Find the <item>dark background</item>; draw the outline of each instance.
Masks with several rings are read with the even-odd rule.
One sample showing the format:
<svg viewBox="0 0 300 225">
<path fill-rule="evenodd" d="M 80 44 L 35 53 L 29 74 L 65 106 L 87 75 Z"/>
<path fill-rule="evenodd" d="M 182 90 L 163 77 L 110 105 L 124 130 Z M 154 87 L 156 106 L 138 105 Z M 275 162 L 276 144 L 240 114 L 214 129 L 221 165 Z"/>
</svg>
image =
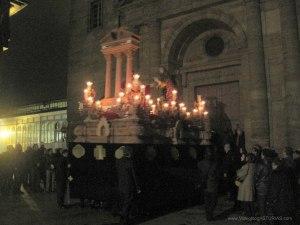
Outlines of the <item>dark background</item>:
<svg viewBox="0 0 300 225">
<path fill-rule="evenodd" d="M 6 109 L 27 104 L 36 103 L 52 100 L 66 98 L 67 78 L 68 30 L 70 7 L 70 0 L 27 0 L 28 6 L 17 14 L 10 18 L 11 40 L 8 51 L 0 54 L 0 112 L 6 111 Z"/>
</svg>

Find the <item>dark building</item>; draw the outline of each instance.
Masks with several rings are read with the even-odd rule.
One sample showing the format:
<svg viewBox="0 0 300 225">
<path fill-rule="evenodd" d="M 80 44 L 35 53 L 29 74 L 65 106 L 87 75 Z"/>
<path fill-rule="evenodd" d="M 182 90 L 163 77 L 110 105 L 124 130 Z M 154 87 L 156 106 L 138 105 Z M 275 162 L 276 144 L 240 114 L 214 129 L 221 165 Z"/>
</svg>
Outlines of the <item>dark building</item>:
<svg viewBox="0 0 300 225">
<path fill-rule="evenodd" d="M 102 0 L 84 1 L 75 0 L 71 5 L 69 65 L 68 78 L 68 118 L 70 126 L 70 135 L 73 127 L 79 122 L 78 103 L 82 97 L 82 91 L 87 80 L 95 81 L 99 93 L 104 92 L 105 66 L 105 59 L 101 52 L 100 39 L 120 24 L 133 32 L 141 36 L 141 43 L 135 66 L 135 71 L 140 73 L 142 78 L 146 82 L 151 82 L 152 78 L 158 75 L 158 69 L 161 65 L 168 69 L 170 74 L 175 74 L 185 102 L 192 104 L 196 94 L 200 94 L 207 98 L 214 99 L 215 103 L 219 105 L 219 118 L 215 124 L 221 124 L 223 119 L 230 122 L 228 126 L 233 129 L 238 122 L 245 131 L 246 141 L 248 146 L 256 143 L 280 147 L 288 145 L 300 149 L 300 119 L 299 108 L 300 104 L 299 53 L 299 28 L 300 2 L 293 0 L 229 0 L 225 1 L 215 0 L 184 0 L 161 1 L 149 0 L 119 1 Z"/>
</svg>

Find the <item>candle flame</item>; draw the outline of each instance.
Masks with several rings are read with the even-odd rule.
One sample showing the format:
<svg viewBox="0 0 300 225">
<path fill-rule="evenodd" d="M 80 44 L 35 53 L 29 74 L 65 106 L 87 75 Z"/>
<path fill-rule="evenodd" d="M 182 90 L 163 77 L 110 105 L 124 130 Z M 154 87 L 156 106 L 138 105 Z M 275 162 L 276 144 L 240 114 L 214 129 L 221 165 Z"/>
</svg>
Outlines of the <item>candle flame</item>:
<svg viewBox="0 0 300 225">
<path fill-rule="evenodd" d="M 134 74 L 133 77 L 136 81 L 137 80 L 140 78 L 140 75 L 138 74 Z"/>
<path fill-rule="evenodd" d="M 163 104 L 164 108 L 168 108 L 169 106 L 169 104 L 167 103 L 165 103 Z"/>
<path fill-rule="evenodd" d="M 88 87 L 92 86 L 93 84 L 94 83 L 90 81 L 86 81 L 88 82 L 86 83 Z"/>
</svg>

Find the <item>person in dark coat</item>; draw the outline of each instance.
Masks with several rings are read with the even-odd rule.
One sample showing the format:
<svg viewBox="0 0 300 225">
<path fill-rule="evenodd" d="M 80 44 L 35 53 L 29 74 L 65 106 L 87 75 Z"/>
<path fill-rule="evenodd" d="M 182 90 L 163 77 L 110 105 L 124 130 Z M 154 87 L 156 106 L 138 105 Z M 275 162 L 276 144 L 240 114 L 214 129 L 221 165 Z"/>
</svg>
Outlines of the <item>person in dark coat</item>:
<svg viewBox="0 0 300 225">
<path fill-rule="evenodd" d="M 257 160 L 255 166 L 254 177 L 254 181 L 256 197 L 258 209 L 259 216 L 266 216 L 266 202 L 269 184 L 271 174 L 272 170 L 271 165 L 272 160 L 276 155 L 276 153 L 270 149 L 263 149 L 261 156 L 261 161 Z"/>
<path fill-rule="evenodd" d="M 71 165 L 68 158 L 68 152 L 67 150 L 63 150 L 62 154 L 58 160 L 55 171 L 56 173 L 56 183 L 57 201 L 58 207 L 62 208 L 66 207 L 65 206 L 64 202 L 67 190 L 67 185 L 68 179 L 71 179 L 70 175 L 70 171 Z"/>
<path fill-rule="evenodd" d="M 119 191 L 121 202 L 121 215 L 120 224 L 125 225 L 133 224 L 131 218 L 133 209 L 136 196 L 137 193 L 140 193 L 140 189 L 137 181 L 136 176 L 135 170 L 133 164 L 131 148 L 130 150 L 129 147 L 122 146 L 115 151 L 115 157 L 117 158 L 116 163 Z"/>
<path fill-rule="evenodd" d="M 13 167 L 12 165 L 13 161 L 12 157 L 14 149 L 12 145 L 8 145 L 10 146 L 7 146 L 7 150 L 3 153 L 2 154 L 3 159 L 1 160 L 3 161 L 2 164 L 2 193 L 5 194 L 10 194 L 13 183 Z"/>
<path fill-rule="evenodd" d="M 205 153 L 205 157 L 204 160 L 203 160 L 198 163 L 198 167 L 200 171 L 202 182 L 201 186 L 202 186 L 204 193 L 205 210 L 206 216 L 207 221 L 212 221 L 213 219 L 213 213 L 215 208 L 217 204 L 218 194 L 218 189 L 220 177 L 220 174 L 219 169 L 217 163 L 214 159 L 214 156 L 211 150 L 212 149 L 207 149 Z"/>
<path fill-rule="evenodd" d="M 283 163 L 284 162 L 277 158 L 272 162 L 272 172 L 270 178 L 270 182 L 267 197 L 267 205 L 268 211 L 271 215 L 269 216 L 282 217 L 286 217 L 291 218 L 291 220 L 273 221 L 275 225 L 276 224 L 294 224 L 295 220 L 295 205 L 293 189 L 292 183 L 290 179 L 289 175 L 285 169 Z"/>
<path fill-rule="evenodd" d="M 22 194 L 21 187 L 23 180 L 23 171 L 24 173 L 23 166 L 23 153 L 21 144 L 16 144 L 15 150 L 13 151 L 12 156 L 13 175 L 13 193 L 18 194 Z"/>
<path fill-rule="evenodd" d="M 238 125 L 237 123 L 236 128 L 234 131 L 234 136 L 233 134 L 234 142 L 234 146 L 236 151 L 240 151 L 240 149 L 245 149 L 245 134 L 243 130 L 241 128 L 239 124 Z"/>
<path fill-rule="evenodd" d="M 45 186 L 46 184 L 45 191 L 48 192 L 54 192 L 55 177 L 54 168 L 54 161 L 53 150 L 48 148 L 47 153 L 45 156 L 45 165 L 46 175 Z"/>
<path fill-rule="evenodd" d="M 240 161 L 236 154 L 233 151 L 229 143 L 224 144 L 224 154 L 222 164 L 223 177 L 223 181 L 225 186 L 226 193 L 228 194 L 228 200 L 234 202 L 234 208 L 238 208 L 237 195 L 237 188 L 235 184 L 236 170 L 238 169 L 239 161 Z"/>
<path fill-rule="evenodd" d="M 296 162 L 294 161 L 293 154 L 293 149 L 289 147 L 287 147 L 283 150 L 282 155 L 282 166 L 288 176 L 290 181 L 291 181 L 294 195 L 295 199 L 297 198 L 297 175 Z"/>
</svg>

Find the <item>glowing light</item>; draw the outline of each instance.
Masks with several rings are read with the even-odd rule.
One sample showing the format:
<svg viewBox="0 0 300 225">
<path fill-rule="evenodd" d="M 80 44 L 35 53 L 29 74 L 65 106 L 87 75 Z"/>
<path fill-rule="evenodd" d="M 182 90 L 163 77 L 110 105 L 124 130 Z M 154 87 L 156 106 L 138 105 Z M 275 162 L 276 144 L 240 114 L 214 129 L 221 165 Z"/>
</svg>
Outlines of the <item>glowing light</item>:
<svg viewBox="0 0 300 225">
<path fill-rule="evenodd" d="M 20 11 L 25 7 L 27 6 L 27 3 L 23 2 L 19 0 L 17 1 L 13 1 L 15 2 L 10 1 L 10 3 L 9 16 L 13 16 L 14 15 Z"/>
<path fill-rule="evenodd" d="M 84 89 L 84 93 L 87 94 L 88 92 L 88 90 L 86 89 Z"/>
<path fill-rule="evenodd" d="M 164 103 L 163 106 L 163 107 L 167 109 L 169 106 L 169 104 L 168 103 Z"/>
<path fill-rule="evenodd" d="M 116 102 L 117 100 L 117 103 L 121 103 L 121 98 L 117 98 Z"/>
<path fill-rule="evenodd" d="M 1 131 L 0 132 L 0 138 L 9 138 L 11 135 L 12 134 L 11 131 L 3 130 Z"/>
<path fill-rule="evenodd" d="M 88 87 L 92 86 L 93 84 L 93 82 L 89 81 L 86 83 Z"/>
<path fill-rule="evenodd" d="M 145 98 L 147 100 L 148 100 L 152 97 L 150 95 L 146 95 Z"/>
<path fill-rule="evenodd" d="M 188 117 L 190 117 L 191 113 L 189 112 L 187 112 L 186 115 Z"/>
<path fill-rule="evenodd" d="M 125 96 L 125 93 L 124 92 L 120 92 L 119 95 L 120 99 L 121 98 Z"/>
<path fill-rule="evenodd" d="M 201 104 L 204 105 L 207 103 L 205 101 L 201 101 Z"/>
<path fill-rule="evenodd" d="M 157 98 L 157 103 L 161 102 L 160 101 L 160 98 Z"/>
<path fill-rule="evenodd" d="M 205 117 L 206 116 L 208 115 L 208 111 L 206 111 L 203 113 Z"/>
<path fill-rule="evenodd" d="M 96 106 L 99 107 L 101 107 L 101 101 L 99 100 L 96 101 Z"/>
<path fill-rule="evenodd" d="M 173 107 L 176 105 L 176 101 L 171 101 L 172 108 Z"/>
<path fill-rule="evenodd" d="M 179 107 L 181 108 L 185 106 L 185 104 L 183 103 L 179 103 Z"/>
<path fill-rule="evenodd" d="M 152 105 L 153 104 L 153 100 L 151 99 L 148 101 L 149 105 Z"/>
<path fill-rule="evenodd" d="M 184 113 L 187 109 L 187 107 L 182 107 L 181 109 Z"/>
<path fill-rule="evenodd" d="M 195 114 L 199 112 L 199 110 L 197 109 L 193 109 L 193 113 Z"/>
<path fill-rule="evenodd" d="M 174 89 L 172 92 L 173 95 L 177 95 L 178 92 L 176 92 L 178 91 Z"/>
<path fill-rule="evenodd" d="M 91 105 L 94 101 L 94 98 L 90 96 L 90 97 L 87 98 L 88 101 Z"/>
<path fill-rule="evenodd" d="M 144 90 L 146 86 L 144 85 L 142 85 L 140 86 L 141 90 Z"/>
<path fill-rule="evenodd" d="M 130 83 L 128 83 L 127 86 L 128 89 L 132 88 L 132 84 Z"/>
<path fill-rule="evenodd" d="M 156 107 L 156 105 L 151 105 L 151 108 L 154 110 Z"/>
<path fill-rule="evenodd" d="M 136 81 L 137 80 L 140 78 L 140 75 L 138 74 L 134 74 L 133 77 Z"/>
<path fill-rule="evenodd" d="M 134 98 L 135 101 L 137 101 L 141 98 L 140 97 L 139 95 L 135 95 Z"/>
</svg>

